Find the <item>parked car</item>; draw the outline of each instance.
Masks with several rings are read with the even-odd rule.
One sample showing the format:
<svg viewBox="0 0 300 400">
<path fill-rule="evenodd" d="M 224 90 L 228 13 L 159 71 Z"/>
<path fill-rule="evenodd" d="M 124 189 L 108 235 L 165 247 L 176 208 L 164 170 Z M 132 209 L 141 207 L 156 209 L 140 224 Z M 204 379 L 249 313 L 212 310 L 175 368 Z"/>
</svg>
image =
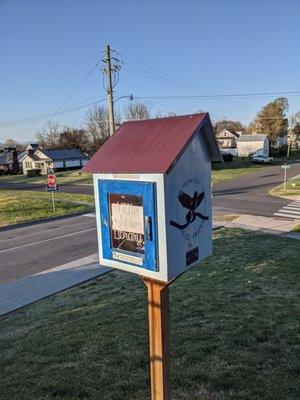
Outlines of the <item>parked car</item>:
<svg viewBox="0 0 300 400">
<path fill-rule="evenodd" d="M 252 162 L 254 163 L 265 164 L 269 164 L 273 162 L 273 157 L 269 157 L 263 154 L 257 154 L 252 157 Z"/>
</svg>

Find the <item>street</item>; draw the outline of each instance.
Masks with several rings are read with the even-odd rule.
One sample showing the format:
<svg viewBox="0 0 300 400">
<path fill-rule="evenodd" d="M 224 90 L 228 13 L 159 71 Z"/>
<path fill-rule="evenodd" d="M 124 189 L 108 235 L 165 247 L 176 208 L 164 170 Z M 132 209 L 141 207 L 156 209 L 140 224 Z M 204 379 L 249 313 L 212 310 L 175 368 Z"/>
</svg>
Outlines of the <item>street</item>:
<svg viewBox="0 0 300 400">
<path fill-rule="evenodd" d="M 246 214 L 268 216 L 270 217 L 283 206 L 289 202 L 289 200 L 270 195 L 269 192 L 273 187 L 280 185 L 283 181 L 283 171 L 281 166 L 272 166 L 267 168 L 264 168 L 255 173 L 229 181 L 216 184 L 213 188 L 213 211 L 214 215 L 233 213 L 241 213 Z M 287 180 L 300 174 L 300 162 L 293 162 L 287 173 Z"/>
<path fill-rule="evenodd" d="M 1 266 L 0 267 L 0 284 L 5 282 L 22 278 L 26 276 L 40 272 L 97 252 L 96 225 L 95 218 L 83 216 L 78 216 L 69 218 L 5 230 L 1 232 L 0 251 Z"/>
<path fill-rule="evenodd" d="M 96 223 L 94 216 L 83 215 L 3 230 L 1 231 L 0 254 L 1 263 L 0 268 L 0 283 L 6 282 L 24 277 L 88 256 L 97 252 Z M 283 173 L 280 166 L 273 166 L 231 181 L 216 184 L 213 189 L 213 212 L 215 216 L 222 214 L 235 213 L 240 213 L 256 215 L 271 216 L 283 206 L 290 201 L 275 197 L 268 194 L 269 190 L 282 182 Z M 91 186 L 63 186 L 69 191 L 82 191 L 92 193 L 93 189 Z M 294 163 L 288 173 L 288 178 L 300 174 L 300 163 Z"/>
</svg>

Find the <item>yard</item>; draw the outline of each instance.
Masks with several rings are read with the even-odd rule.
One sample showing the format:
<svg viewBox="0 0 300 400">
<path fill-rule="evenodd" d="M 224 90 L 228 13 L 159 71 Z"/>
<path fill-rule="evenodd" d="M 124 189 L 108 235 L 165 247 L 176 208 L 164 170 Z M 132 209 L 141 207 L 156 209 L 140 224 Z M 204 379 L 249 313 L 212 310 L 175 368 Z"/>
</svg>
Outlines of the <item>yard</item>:
<svg viewBox="0 0 300 400">
<path fill-rule="evenodd" d="M 74 213 L 76 212 L 89 211 L 93 209 L 93 195 L 87 195 L 60 193 L 54 193 L 56 208 L 55 214 L 53 213 L 51 192 L 36 192 L 12 190 L 0 190 L 0 227 L 20 222 L 30 221 L 53 216 L 59 216 Z"/>
<path fill-rule="evenodd" d="M 300 250 L 296 240 L 241 230 L 222 229 L 214 233 L 214 257 L 189 271 L 170 286 L 171 322 L 172 386 L 174 400 L 295 400 L 299 398 L 296 392 L 298 335 L 299 331 L 299 303 L 296 296 L 297 263 L 300 258 Z M 149 369 L 146 304 L 146 289 L 139 277 L 128 273 L 115 272 L 66 291 L 0 318 L 0 398 L 12 400 L 77 400 L 81 399 L 134 400 L 149 399 Z"/>
<path fill-rule="evenodd" d="M 235 179 L 240 177 L 246 175 L 256 172 L 262 168 L 267 168 L 268 166 L 259 165 L 257 164 L 253 164 L 251 160 L 239 159 L 241 160 L 236 160 L 232 162 L 217 163 L 212 165 L 212 180 L 213 184 L 218 183 L 223 181 L 227 181 Z"/>
<path fill-rule="evenodd" d="M 300 199 L 300 178 L 296 178 L 298 179 L 290 179 L 290 180 L 286 182 L 286 188 L 284 191 L 284 185 L 282 184 L 279 186 L 271 190 L 270 193 L 273 195 L 281 197 L 290 196 L 288 197 L 294 196 Z"/>
<path fill-rule="evenodd" d="M 56 172 L 55 174 L 57 178 L 58 184 L 63 185 L 61 184 L 67 185 L 72 184 L 92 184 L 92 175 L 85 173 L 80 173 L 80 170 L 72 170 L 70 171 L 66 171 Z M 46 185 L 47 179 L 46 175 L 43 175 L 35 177 L 28 177 L 22 174 L 17 175 L 4 175 L 0 176 L 0 190 L 3 183 L 3 186 L 6 182 L 17 183 L 43 184 Z"/>
<path fill-rule="evenodd" d="M 232 162 L 213 164 L 212 177 L 213 183 L 230 180 L 255 172 L 261 168 L 266 168 L 266 166 L 256 165 L 251 162 L 250 160 L 236 160 Z M 92 185 L 92 174 L 84 173 L 80 173 L 80 169 L 75 171 L 63 171 L 55 173 L 58 185 Z M 28 177 L 24 175 L 18 175 L 14 176 L 6 175 L 4 176 L 0 176 L 0 187 L 6 183 L 19 183 L 42 184 L 46 184 L 47 176 L 32 177 Z"/>
</svg>

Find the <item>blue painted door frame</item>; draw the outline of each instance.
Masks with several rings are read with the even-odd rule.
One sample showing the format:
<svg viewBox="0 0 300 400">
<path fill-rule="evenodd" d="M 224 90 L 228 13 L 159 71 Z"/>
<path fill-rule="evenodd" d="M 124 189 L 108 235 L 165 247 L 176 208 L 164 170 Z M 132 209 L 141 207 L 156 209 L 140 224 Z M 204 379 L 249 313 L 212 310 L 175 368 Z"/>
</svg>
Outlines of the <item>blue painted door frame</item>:
<svg viewBox="0 0 300 400">
<path fill-rule="evenodd" d="M 113 251 L 126 254 L 132 255 L 140 258 L 141 265 L 138 266 L 149 270 L 158 271 L 157 231 L 156 195 L 156 184 L 149 182 L 124 181 L 112 180 L 99 180 L 98 183 L 100 207 L 103 257 L 106 259 L 113 260 Z M 110 233 L 110 225 L 109 194 L 140 196 L 142 199 L 144 218 L 144 228 L 145 250 L 145 254 L 138 254 L 134 252 L 131 253 L 123 250 L 113 248 Z M 126 264 L 130 264 L 129 262 L 123 262 Z M 132 264 L 136 267 L 136 264 Z"/>
</svg>

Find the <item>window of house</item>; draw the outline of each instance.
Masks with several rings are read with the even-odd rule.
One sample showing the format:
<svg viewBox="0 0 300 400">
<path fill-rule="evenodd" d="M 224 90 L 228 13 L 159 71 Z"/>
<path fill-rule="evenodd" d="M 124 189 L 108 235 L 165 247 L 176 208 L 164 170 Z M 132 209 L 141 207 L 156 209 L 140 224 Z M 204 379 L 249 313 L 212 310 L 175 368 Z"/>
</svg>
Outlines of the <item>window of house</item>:
<svg viewBox="0 0 300 400">
<path fill-rule="evenodd" d="M 25 165 L 26 169 L 32 169 L 32 162 L 25 162 Z"/>
</svg>

